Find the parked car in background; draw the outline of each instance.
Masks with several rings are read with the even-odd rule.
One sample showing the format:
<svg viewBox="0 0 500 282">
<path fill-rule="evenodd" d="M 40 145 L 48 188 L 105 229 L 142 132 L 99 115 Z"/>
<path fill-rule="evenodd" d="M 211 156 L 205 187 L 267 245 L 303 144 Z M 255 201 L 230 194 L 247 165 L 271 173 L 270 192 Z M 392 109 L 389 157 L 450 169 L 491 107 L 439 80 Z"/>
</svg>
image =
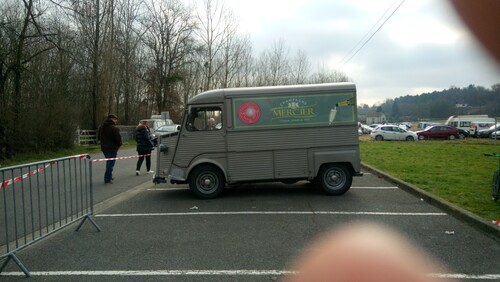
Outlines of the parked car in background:
<svg viewBox="0 0 500 282">
<path fill-rule="evenodd" d="M 167 120 L 159 119 L 141 119 L 140 122 L 147 125 L 147 126 L 151 131 L 151 132 L 155 131 L 160 127 L 166 125 L 173 124 L 173 121 L 168 119 Z"/>
<path fill-rule="evenodd" d="M 470 132 L 466 130 L 460 129 L 462 128 L 457 128 L 460 138 L 462 139 L 470 136 Z"/>
<path fill-rule="evenodd" d="M 180 125 L 174 124 L 172 125 L 165 125 L 161 126 L 155 130 L 151 132 L 152 137 L 154 145 L 156 146 L 158 139 L 158 138 L 160 135 L 172 132 L 176 132 L 180 130 Z"/>
<path fill-rule="evenodd" d="M 500 131 L 494 131 L 496 132 L 492 132 L 490 136 L 490 138 L 495 139 L 500 139 Z"/>
<path fill-rule="evenodd" d="M 435 125 L 439 125 L 440 123 L 433 122 L 427 121 L 425 122 L 420 122 L 417 124 L 417 128 L 418 130 L 422 130 L 430 126 Z"/>
<path fill-rule="evenodd" d="M 370 134 L 373 128 L 370 127 L 366 125 L 359 122 L 358 123 L 358 130 L 359 134 Z"/>
<path fill-rule="evenodd" d="M 405 129 L 409 129 L 413 126 L 411 122 L 402 122 L 398 125 L 403 126 L 405 126 L 404 130 Z"/>
<path fill-rule="evenodd" d="M 435 125 L 425 128 L 424 130 L 416 131 L 417 136 L 418 134 L 418 139 L 422 140 L 429 139 L 446 139 L 453 140 L 459 138 L 460 138 L 460 136 L 457 128 L 451 126 L 443 125 Z"/>
<path fill-rule="evenodd" d="M 397 140 L 414 141 L 418 139 L 417 133 L 410 131 L 406 130 L 398 126 L 394 125 L 382 125 L 377 127 L 372 131 L 370 135 L 371 139 L 378 141 L 389 140 Z"/>
<path fill-rule="evenodd" d="M 474 136 L 472 137 L 477 137 L 478 131 L 483 130 L 491 128 L 490 127 L 495 125 L 495 122 L 471 122 L 470 128 L 469 129 L 470 135 Z"/>
<path fill-rule="evenodd" d="M 371 128 L 371 130 L 372 130 L 384 124 L 371 124 L 367 126 Z"/>
<path fill-rule="evenodd" d="M 480 138 L 490 138 L 493 132 L 500 131 L 500 124 L 496 124 L 498 125 L 493 125 L 491 126 L 487 129 L 479 130 L 477 133 L 477 137 Z"/>
<path fill-rule="evenodd" d="M 472 124 L 473 122 L 484 123 L 494 123 L 496 119 L 488 117 L 488 115 L 454 115 L 449 117 L 445 124 L 451 126 L 465 130 L 470 130 L 473 125 Z"/>
</svg>

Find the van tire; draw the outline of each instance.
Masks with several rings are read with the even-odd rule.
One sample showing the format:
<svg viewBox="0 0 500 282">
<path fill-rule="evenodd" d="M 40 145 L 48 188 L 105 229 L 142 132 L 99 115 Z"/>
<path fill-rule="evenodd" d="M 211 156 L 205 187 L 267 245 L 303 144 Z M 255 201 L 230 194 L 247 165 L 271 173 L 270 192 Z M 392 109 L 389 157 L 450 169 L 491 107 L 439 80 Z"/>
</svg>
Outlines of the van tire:
<svg viewBox="0 0 500 282">
<path fill-rule="evenodd" d="M 338 196 L 343 194 L 349 190 L 351 186 L 352 182 L 352 173 L 350 169 L 345 165 L 341 164 L 325 164 L 320 170 L 316 179 L 317 180 L 317 184 L 326 194 Z"/>
<path fill-rule="evenodd" d="M 189 179 L 189 183 L 190 189 L 195 196 L 202 199 L 211 199 L 217 197 L 223 190 L 225 186 L 225 181 L 222 173 L 217 167 L 210 165 L 202 165 L 195 168 L 191 173 Z"/>
</svg>

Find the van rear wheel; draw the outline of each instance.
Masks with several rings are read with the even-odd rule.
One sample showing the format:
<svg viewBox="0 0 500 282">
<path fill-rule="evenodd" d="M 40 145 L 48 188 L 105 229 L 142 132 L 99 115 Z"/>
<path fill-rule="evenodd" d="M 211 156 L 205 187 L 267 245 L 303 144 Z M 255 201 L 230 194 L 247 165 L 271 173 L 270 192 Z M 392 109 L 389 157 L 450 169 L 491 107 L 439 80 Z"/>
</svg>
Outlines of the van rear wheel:
<svg viewBox="0 0 500 282">
<path fill-rule="evenodd" d="M 338 164 L 329 164 L 322 167 L 319 172 L 317 178 L 317 183 L 320 188 L 327 194 L 332 195 L 341 195 L 348 191 L 351 186 L 352 182 L 352 174 L 346 165 Z"/>
<path fill-rule="evenodd" d="M 225 185 L 225 181 L 222 172 L 217 168 L 213 166 L 209 165 L 202 165 L 195 168 L 191 174 L 189 179 L 189 183 L 190 189 L 197 197 L 204 199 L 209 199 L 217 197 L 223 190 Z"/>
</svg>

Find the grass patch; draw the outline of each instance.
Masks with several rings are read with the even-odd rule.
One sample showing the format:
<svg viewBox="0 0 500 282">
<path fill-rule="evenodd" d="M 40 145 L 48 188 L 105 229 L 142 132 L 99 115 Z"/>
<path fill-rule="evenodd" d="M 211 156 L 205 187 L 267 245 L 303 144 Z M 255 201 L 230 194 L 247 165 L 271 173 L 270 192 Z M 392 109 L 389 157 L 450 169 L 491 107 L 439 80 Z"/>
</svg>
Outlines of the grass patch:
<svg viewBox="0 0 500 282">
<path fill-rule="evenodd" d="M 492 173 L 500 167 L 498 158 L 484 156 L 485 153 L 500 153 L 500 144 L 496 145 L 489 140 L 481 140 L 471 139 L 465 140 L 443 141 L 394 142 L 388 141 L 378 142 L 370 141 L 363 137 L 360 141 L 361 161 L 404 181 L 412 184 L 432 194 L 488 220 L 500 220 L 500 201 L 494 202 L 491 197 Z"/>
</svg>

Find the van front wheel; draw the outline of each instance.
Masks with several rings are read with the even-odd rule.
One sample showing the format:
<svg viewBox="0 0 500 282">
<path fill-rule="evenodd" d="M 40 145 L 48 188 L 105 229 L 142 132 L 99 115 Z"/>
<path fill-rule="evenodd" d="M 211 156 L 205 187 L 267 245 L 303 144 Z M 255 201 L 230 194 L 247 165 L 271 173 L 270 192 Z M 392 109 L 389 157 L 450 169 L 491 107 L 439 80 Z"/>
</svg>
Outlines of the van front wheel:
<svg viewBox="0 0 500 282">
<path fill-rule="evenodd" d="M 202 165 L 195 168 L 191 174 L 189 181 L 190 190 L 198 197 L 204 199 L 209 199 L 217 197 L 223 190 L 225 185 L 224 177 L 219 169 L 213 166 L 207 165 Z"/>
<path fill-rule="evenodd" d="M 350 170 L 345 165 L 339 164 L 329 164 L 322 167 L 319 172 L 317 179 L 317 183 L 323 190 L 326 194 L 333 195 L 341 195 L 345 193 L 350 187 L 352 183 L 352 174 Z"/>
</svg>

